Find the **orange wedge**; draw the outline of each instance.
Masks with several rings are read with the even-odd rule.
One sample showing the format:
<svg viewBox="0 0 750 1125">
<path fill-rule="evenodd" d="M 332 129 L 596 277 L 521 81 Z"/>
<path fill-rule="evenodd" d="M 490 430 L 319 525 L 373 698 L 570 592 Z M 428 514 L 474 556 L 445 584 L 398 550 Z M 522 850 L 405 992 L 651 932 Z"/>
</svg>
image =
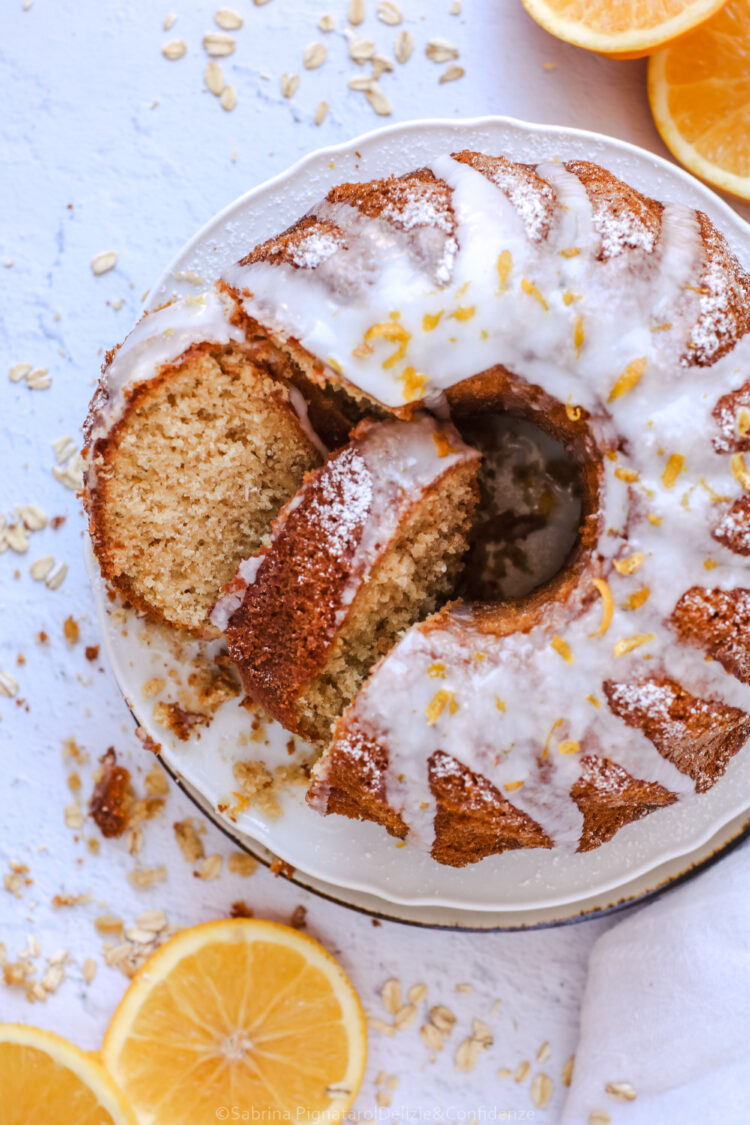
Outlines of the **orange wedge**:
<svg viewBox="0 0 750 1125">
<path fill-rule="evenodd" d="M 366 1027 L 359 999 L 339 964 L 315 940 L 286 926 L 251 918 L 205 923 L 182 932 L 162 946 L 139 970 L 115 1013 L 105 1037 L 102 1053 L 104 1063 L 131 1101 L 141 1125 L 210 1122 L 223 1119 L 328 1123 L 340 1120 L 350 1108 L 362 1082 L 366 1058 Z"/>
<path fill-rule="evenodd" d="M 99 1062 L 60 1036 L 34 1027 L 16 1024 L 0 1024 L 0 1122 L 4 1125 L 30 1125 L 34 1123 L 51 1125 L 136 1125 L 136 1117 Z"/>
<path fill-rule="evenodd" d="M 650 60 L 648 76 L 649 98 L 656 126 L 675 157 L 693 173 L 711 184 L 745 199 L 750 199 L 750 6 L 746 0 L 731 1 L 709 21 L 679 42 L 659 52 Z"/>
<path fill-rule="evenodd" d="M 522 0 L 526 11 L 545 29 L 562 40 L 601 54 L 622 58 L 636 58 L 648 54 L 690 31 L 709 18 L 721 7 L 725 0 Z"/>
</svg>

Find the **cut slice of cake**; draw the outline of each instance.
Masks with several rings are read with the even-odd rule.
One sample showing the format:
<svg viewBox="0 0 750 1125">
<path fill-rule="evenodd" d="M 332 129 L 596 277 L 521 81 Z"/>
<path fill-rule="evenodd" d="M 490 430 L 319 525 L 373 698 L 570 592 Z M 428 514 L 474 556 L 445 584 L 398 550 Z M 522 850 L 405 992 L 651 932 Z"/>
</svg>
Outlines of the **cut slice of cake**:
<svg viewBox="0 0 750 1125">
<path fill-rule="evenodd" d="M 332 723 L 355 694 L 374 662 L 389 649 L 402 631 L 431 612 L 451 595 L 464 554 L 477 495 L 478 452 L 467 446 L 453 427 L 422 413 L 414 421 L 364 422 L 357 427 L 350 442 L 308 479 L 277 519 L 270 544 L 243 563 L 210 617 L 224 631 L 248 696 L 262 705 L 290 731 L 318 741 L 328 738 Z"/>
<path fill-rule="evenodd" d="M 162 622 L 205 638 L 219 635 L 207 617 L 222 585 L 230 580 L 241 560 L 258 548 L 282 505 L 293 495 L 307 471 L 319 464 L 326 451 L 307 420 L 306 404 L 299 390 L 262 367 L 242 329 L 233 323 L 234 303 L 213 289 L 202 296 L 178 301 L 144 317 L 120 347 L 108 355 L 84 431 L 86 463 L 84 493 L 93 547 L 105 579 L 130 604 Z"/>
</svg>

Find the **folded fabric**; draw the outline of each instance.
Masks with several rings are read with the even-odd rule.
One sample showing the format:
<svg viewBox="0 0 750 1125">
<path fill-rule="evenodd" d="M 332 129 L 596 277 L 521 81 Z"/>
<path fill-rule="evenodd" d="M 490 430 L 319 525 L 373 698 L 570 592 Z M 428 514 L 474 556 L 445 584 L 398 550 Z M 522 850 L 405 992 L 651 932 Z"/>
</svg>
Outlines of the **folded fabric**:
<svg viewBox="0 0 750 1125">
<path fill-rule="evenodd" d="M 750 1119 L 750 842 L 693 880 L 632 913 L 598 939 L 592 950 L 581 1016 L 581 1030 L 572 1083 L 560 1125 L 585 1125 L 611 1121 L 615 1125 L 741 1125 Z"/>
</svg>

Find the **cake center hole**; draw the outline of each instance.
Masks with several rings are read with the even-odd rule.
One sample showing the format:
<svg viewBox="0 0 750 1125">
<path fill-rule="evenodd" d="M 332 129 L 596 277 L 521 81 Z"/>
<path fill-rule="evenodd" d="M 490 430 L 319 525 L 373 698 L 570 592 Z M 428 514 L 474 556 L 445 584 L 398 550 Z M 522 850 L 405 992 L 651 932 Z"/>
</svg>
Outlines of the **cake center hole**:
<svg viewBox="0 0 750 1125">
<path fill-rule="evenodd" d="M 578 465 L 563 445 L 533 423 L 508 414 L 490 414 L 458 420 L 457 425 L 466 441 L 482 451 L 483 463 L 480 475 L 480 499 L 472 530 L 470 547 L 459 593 L 468 600 L 497 602 L 522 597 L 548 581 L 561 569 L 578 541 L 582 507 L 582 488 Z"/>
</svg>

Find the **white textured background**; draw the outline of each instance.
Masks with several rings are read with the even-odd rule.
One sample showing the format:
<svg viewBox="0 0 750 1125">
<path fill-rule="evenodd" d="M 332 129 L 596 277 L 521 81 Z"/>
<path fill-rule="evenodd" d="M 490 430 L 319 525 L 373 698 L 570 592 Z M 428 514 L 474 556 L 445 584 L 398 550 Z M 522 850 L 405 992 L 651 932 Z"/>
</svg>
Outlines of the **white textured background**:
<svg viewBox="0 0 750 1125">
<path fill-rule="evenodd" d="M 308 908 L 308 930 L 341 958 L 368 1010 L 382 1016 L 378 990 L 388 976 L 429 985 L 428 1002 L 449 1004 L 459 1021 L 443 1055 L 431 1063 L 415 1026 L 391 1039 L 372 1033 L 368 1074 L 356 1109 L 376 1113 L 374 1077 L 383 1069 L 401 1080 L 384 1117 L 422 1110 L 456 1120 L 513 1110 L 512 1120 L 555 1121 L 563 1100 L 560 1070 L 576 1044 L 578 1010 L 590 946 L 607 921 L 527 934 L 468 935 L 428 932 L 372 921 L 305 894 L 261 869 L 248 880 L 223 872 L 214 882 L 200 881 L 175 845 L 171 823 L 194 813 L 186 799 L 172 791 L 163 816 L 146 824 L 140 866 L 168 865 L 168 881 L 137 891 L 126 878 L 136 864 L 122 841 L 104 841 L 93 856 L 85 840 L 98 832 L 90 821 L 78 832 L 64 826 L 63 808 L 72 798 L 66 779 L 72 767 L 80 772 L 85 807 L 97 758 L 112 744 L 133 772 L 139 793 L 150 762 L 132 734 L 132 723 L 107 668 L 85 660 L 83 648 L 99 641 L 82 564 L 82 521 L 75 496 L 52 477 L 53 440 L 78 431 L 105 348 L 123 337 L 138 313 L 141 296 L 186 238 L 224 204 L 323 143 L 337 142 L 384 123 L 345 83 L 359 69 L 347 59 L 345 0 L 274 0 L 259 9 L 246 0 L 231 0 L 246 19 L 233 56 L 220 62 L 239 99 L 230 114 L 204 89 L 202 36 L 213 27 L 211 3 L 163 0 L 37 0 L 25 11 L 20 0 L 3 0 L 0 45 L 3 103 L 0 125 L 0 403 L 0 514 L 30 501 L 67 522 L 34 534 L 26 555 L 7 551 L 0 558 L 0 667 L 19 682 L 17 698 L 0 698 L 0 875 L 12 859 L 28 865 L 30 881 L 18 898 L 0 888 L 0 939 L 14 960 L 33 932 L 40 943 L 39 977 L 48 954 L 68 949 L 67 978 L 46 1003 L 29 1004 L 22 990 L 0 987 L 0 1018 L 36 1022 L 94 1048 L 126 983 L 121 973 L 104 965 L 92 919 L 107 910 L 130 922 L 146 907 L 163 906 L 174 926 L 225 916 L 233 900 L 244 899 L 258 914 L 285 921 L 300 902 Z M 464 0 L 463 15 L 449 15 L 449 0 L 400 0 L 417 45 L 411 61 L 380 80 L 396 119 L 493 113 L 608 132 L 664 153 L 648 114 L 644 63 L 609 63 L 555 41 L 531 23 L 516 0 Z M 474 1015 L 490 1021 L 496 1039 L 472 1074 L 456 1074 L 452 1058 Z M 425 42 L 436 35 L 456 43 L 466 77 L 438 86 L 442 69 L 424 58 Z M 29 564 L 46 553 L 69 564 L 68 577 L 56 592 L 30 579 Z M 7 369 L 20 360 L 50 368 L 52 387 L 41 391 L 8 381 Z M 396 30 L 375 20 L 373 0 L 368 0 L 368 19 L 358 32 L 390 55 Z M 532 1109 L 529 1080 L 541 1068 L 556 1087 L 547 1111 Z M 316 72 L 301 69 L 302 49 L 317 38 L 326 43 L 329 60 Z M 96 252 L 117 250 L 117 269 L 97 278 L 88 265 Z M 63 761 L 62 740 L 73 736 L 89 759 L 79 767 Z M 280 95 L 281 73 L 301 73 L 300 89 L 291 103 Z M 524 1083 L 496 1077 L 498 1067 L 515 1068 L 525 1059 L 533 1065 Z M 63 892 L 92 895 L 87 904 L 55 909 L 50 899 Z M 228 855 L 228 841 L 207 824 L 205 852 Z M 173 37 L 188 43 L 184 59 L 166 62 L 160 48 Z M 81 641 L 72 647 L 63 639 L 62 620 L 71 614 L 80 625 Z M 80 964 L 89 955 L 99 962 L 94 983 L 84 985 Z M 325 10 L 336 17 L 337 32 L 322 36 L 315 24 Z M 322 128 L 312 118 L 321 98 L 332 107 Z M 548 1039 L 551 1056 L 540 1066 L 534 1056 Z M 179 17 L 166 34 L 161 27 L 170 9 Z M 459 982 L 473 983 L 474 992 L 454 992 Z M 45 645 L 34 640 L 41 629 L 50 637 Z"/>
</svg>

